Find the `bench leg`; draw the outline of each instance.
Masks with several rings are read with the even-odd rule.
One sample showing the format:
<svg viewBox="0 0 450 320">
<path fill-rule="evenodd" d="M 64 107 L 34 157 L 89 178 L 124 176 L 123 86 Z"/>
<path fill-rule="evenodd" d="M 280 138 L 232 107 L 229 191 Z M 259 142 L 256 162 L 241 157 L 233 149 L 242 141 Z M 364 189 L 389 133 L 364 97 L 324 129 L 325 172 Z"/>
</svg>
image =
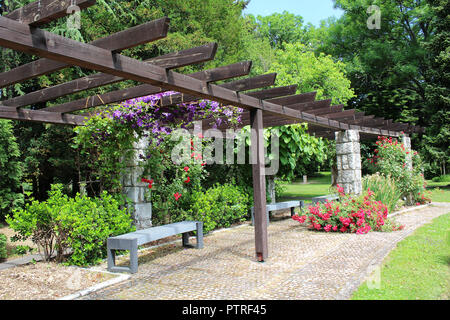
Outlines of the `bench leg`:
<svg viewBox="0 0 450 320">
<path fill-rule="evenodd" d="M 107 252 L 107 259 L 108 271 L 112 272 L 114 267 L 115 267 L 115 249 L 109 249 L 108 247 Z"/>
<path fill-rule="evenodd" d="M 292 218 L 295 214 L 295 207 L 291 207 L 290 209 L 291 213 L 291 216 Z"/>
<path fill-rule="evenodd" d="M 135 240 L 131 248 L 130 249 L 130 272 L 134 274 L 135 273 L 137 273 L 138 269 L 138 252 L 137 254 L 138 248 L 137 243 L 137 239 L 133 239 Z"/>
<path fill-rule="evenodd" d="M 203 238 L 203 222 L 197 222 L 197 233 L 196 237 L 197 239 L 197 243 L 196 248 L 198 249 L 202 249 L 204 247 Z"/>
<path fill-rule="evenodd" d="M 184 247 L 188 247 L 189 245 L 189 234 L 187 231 L 186 233 L 182 233 L 182 244 Z"/>
</svg>

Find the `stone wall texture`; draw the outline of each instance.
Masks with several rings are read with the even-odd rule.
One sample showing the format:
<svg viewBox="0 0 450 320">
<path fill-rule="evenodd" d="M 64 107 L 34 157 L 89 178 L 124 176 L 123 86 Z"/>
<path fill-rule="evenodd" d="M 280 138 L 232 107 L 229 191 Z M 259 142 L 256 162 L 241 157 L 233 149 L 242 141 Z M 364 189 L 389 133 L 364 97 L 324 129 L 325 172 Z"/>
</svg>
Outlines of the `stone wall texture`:
<svg viewBox="0 0 450 320">
<path fill-rule="evenodd" d="M 337 168 L 338 172 L 337 184 L 344 188 L 345 193 L 361 194 L 362 190 L 361 159 L 360 152 L 360 141 L 359 132 L 355 130 L 346 130 L 348 131 L 337 132 L 335 133 L 336 141 Z"/>
<path fill-rule="evenodd" d="M 413 169 L 412 164 L 413 166 L 412 162 L 411 143 L 411 138 L 404 135 L 402 135 L 401 139 L 406 151 L 410 152 L 409 153 L 406 157 L 406 163 L 409 170 L 411 170 Z"/>
<path fill-rule="evenodd" d="M 148 189 L 148 184 L 141 181 L 143 170 L 139 165 L 139 154 L 144 154 L 147 145 L 145 137 L 135 144 L 133 151 L 134 151 L 134 156 L 131 162 L 128 163 L 127 167 L 122 176 L 122 183 L 124 187 L 124 192 L 132 201 L 134 208 L 133 220 L 137 230 L 144 229 L 152 226 L 152 204 L 145 201 L 145 194 Z"/>
</svg>

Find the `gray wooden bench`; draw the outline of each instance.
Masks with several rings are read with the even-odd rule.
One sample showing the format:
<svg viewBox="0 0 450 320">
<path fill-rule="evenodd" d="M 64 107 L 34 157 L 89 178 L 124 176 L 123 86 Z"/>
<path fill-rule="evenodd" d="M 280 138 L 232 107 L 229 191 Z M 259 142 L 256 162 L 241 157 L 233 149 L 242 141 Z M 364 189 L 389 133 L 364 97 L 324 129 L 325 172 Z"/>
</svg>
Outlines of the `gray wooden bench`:
<svg viewBox="0 0 450 320">
<path fill-rule="evenodd" d="M 138 269 L 138 258 L 137 254 L 138 246 L 157 240 L 182 233 L 182 243 L 185 247 L 189 246 L 189 231 L 197 231 L 196 237 L 197 239 L 196 248 L 199 249 L 203 248 L 203 222 L 195 221 L 184 221 L 166 225 L 149 228 L 113 237 L 107 238 L 107 255 L 108 271 L 113 272 L 125 272 L 136 273 Z M 115 266 L 115 250 L 130 250 L 130 263 L 129 267 Z"/>
<path fill-rule="evenodd" d="M 297 207 L 302 208 L 300 207 L 304 207 L 304 201 L 302 200 L 298 200 L 300 201 L 294 200 L 296 201 L 290 201 L 282 202 L 271 204 L 267 204 L 266 206 L 267 220 L 269 224 L 269 220 L 270 212 L 273 211 L 285 209 L 290 209 L 291 211 L 291 217 L 295 214 L 294 209 Z M 254 225 L 254 207 L 251 207 L 251 211 L 252 225 Z"/>
<path fill-rule="evenodd" d="M 339 196 L 334 194 L 330 195 L 326 195 L 315 197 L 312 198 L 312 205 L 315 205 L 319 202 L 326 202 L 327 200 L 330 201 L 339 199 Z"/>
</svg>

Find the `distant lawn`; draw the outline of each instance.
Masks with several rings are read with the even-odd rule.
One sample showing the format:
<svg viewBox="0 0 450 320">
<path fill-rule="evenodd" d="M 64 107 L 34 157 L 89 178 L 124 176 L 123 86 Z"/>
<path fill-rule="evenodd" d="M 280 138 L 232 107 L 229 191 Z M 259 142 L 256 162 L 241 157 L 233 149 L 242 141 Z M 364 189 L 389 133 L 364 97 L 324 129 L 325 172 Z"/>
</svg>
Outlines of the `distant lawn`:
<svg viewBox="0 0 450 320">
<path fill-rule="evenodd" d="M 280 201 L 286 200 L 290 198 L 311 198 L 317 196 L 325 195 L 330 193 L 331 181 L 331 172 L 322 172 L 316 174 L 313 176 L 308 176 L 308 180 L 305 185 L 302 180 L 295 181 L 291 183 L 284 184 L 282 185 L 286 188 L 279 200 Z"/>
<path fill-rule="evenodd" d="M 307 184 L 304 184 L 302 179 L 289 183 L 283 184 L 285 190 L 281 196 L 277 201 L 284 201 L 293 198 L 310 198 L 323 195 L 330 194 L 331 178 L 331 172 L 322 172 L 321 173 L 317 173 L 313 176 L 309 177 Z M 433 182 L 430 180 L 427 181 L 427 189 L 431 191 L 432 202 L 450 202 L 450 184 L 447 182 Z"/>
<path fill-rule="evenodd" d="M 379 289 L 372 285 L 370 290 L 366 282 L 353 294 L 352 300 L 450 300 L 450 233 L 450 212 L 433 220 L 433 222 L 418 229 L 410 236 L 398 243 L 396 248 L 388 256 L 381 267 Z"/>
<path fill-rule="evenodd" d="M 434 182 L 430 180 L 427 180 L 427 189 L 431 191 L 432 192 L 431 196 L 432 202 L 450 202 L 450 183 L 448 182 Z"/>
</svg>

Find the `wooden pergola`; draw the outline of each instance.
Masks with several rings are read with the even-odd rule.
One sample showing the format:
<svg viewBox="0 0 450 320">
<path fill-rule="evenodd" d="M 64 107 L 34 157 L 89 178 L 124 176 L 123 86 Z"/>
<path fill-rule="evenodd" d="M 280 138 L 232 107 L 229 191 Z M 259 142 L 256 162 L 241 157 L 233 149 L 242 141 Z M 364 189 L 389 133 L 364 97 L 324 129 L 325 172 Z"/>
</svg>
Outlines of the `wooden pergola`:
<svg viewBox="0 0 450 320">
<path fill-rule="evenodd" d="M 161 99 L 160 106 L 166 106 L 206 99 L 242 108 L 242 126 L 249 125 L 253 128 L 251 149 L 253 155 L 257 155 L 253 170 L 255 214 L 255 236 L 256 256 L 260 262 L 268 257 L 267 222 L 265 216 L 266 208 L 263 128 L 290 124 L 308 122 L 308 131 L 322 137 L 334 137 L 334 132 L 345 130 L 358 130 L 362 138 L 373 138 L 381 135 L 398 137 L 405 133 L 422 132 L 422 128 L 371 116 L 355 110 L 344 110 L 343 105 L 331 106 L 331 100 L 316 101 L 316 92 L 296 94 L 296 85 L 259 90 L 274 85 L 276 74 L 268 74 L 216 84 L 214 82 L 246 76 L 250 72 L 251 62 L 247 61 L 189 74 L 181 74 L 171 69 L 213 60 L 218 45 L 213 43 L 141 61 L 120 54 L 122 50 L 167 37 L 169 18 L 158 19 L 88 43 L 81 43 L 43 30 L 38 27 L 54 20 L 68 15 L 67 10 L 71 3 L 67 1 L 40 0 L 0 17 L 0 46 L 40 57 L 39 59 L 0 74 L 0 89 L 69 67 L 77 66 L 99 72 L 98 73 L 6 100 L 0 101 L 0 118 L 58 124 L 83 125 L 89 117 L 88 113 L 80 115 L 74 113 L 134 98 L 170 91 L 179 92 Z M 28 108 L 31 104 L 42 103 L 62 97 L 126 80 L 133 80 L 143 84 L 134 87 L 118 90 L 36 110 Z M 82 10 L 95 4 L 96 0 L 72 0 Z M 211 120 L 203 120 L 205 130 L 212 127 Z"/>
</svg>

